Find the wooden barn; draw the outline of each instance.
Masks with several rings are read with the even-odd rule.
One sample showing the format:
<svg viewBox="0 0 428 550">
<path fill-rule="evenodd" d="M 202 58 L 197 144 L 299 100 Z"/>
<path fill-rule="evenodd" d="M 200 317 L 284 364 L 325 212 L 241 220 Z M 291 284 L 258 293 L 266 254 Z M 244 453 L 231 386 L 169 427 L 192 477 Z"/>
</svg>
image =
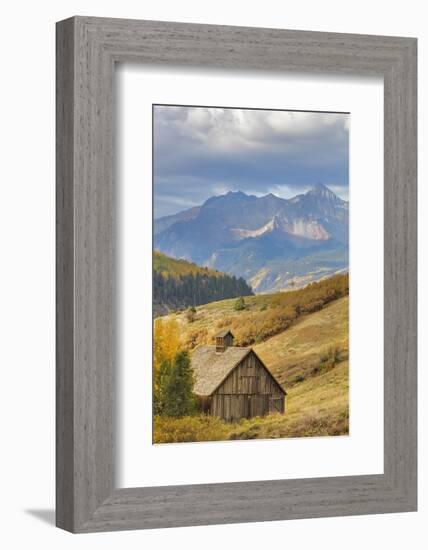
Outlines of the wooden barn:
<svg viewBox="0 0 428 550">
<path fill-rule="evenodd" d="M 192 354 L 192 365 L 195 377 L 194 392 L 198 399 L 202 411 L 208 414 L 219 417 L 227 421 L 232 421 L 275 413 L 284 413 L 286 393 L 252 348 L 233 347 L 233 334 L 229 331 L 223 331 L 217 335 L 215 345 L 198 346 Z"/>
</svg>

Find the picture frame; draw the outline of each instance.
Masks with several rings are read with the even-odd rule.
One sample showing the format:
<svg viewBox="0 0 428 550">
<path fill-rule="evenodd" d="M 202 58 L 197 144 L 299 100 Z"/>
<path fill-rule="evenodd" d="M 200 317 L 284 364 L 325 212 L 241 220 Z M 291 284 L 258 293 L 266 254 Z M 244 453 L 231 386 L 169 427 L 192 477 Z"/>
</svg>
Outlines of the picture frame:
<svg viewBox="0 0 428 550">
<path fill-rule="evenodd" d="M 417 115 L 417 40 L 410 38 L 85 17 L 74 17 L 57 23 L 57 108 L 56 160 L 57 166 L 57 269 L 56 406 L 56 525 L 74 533 L 132 529 L 140 529 L 413 511 L 417 509 Z M 114 483 L 116 449 L 115 418 L 115 333 L 116 235 L 114 149 L 114 67 L 119 62 L 258 71 L 290 71 L 383 76 L 384 85 L 384 473 L 372 475 L 117 489 Z"/>
</svg>

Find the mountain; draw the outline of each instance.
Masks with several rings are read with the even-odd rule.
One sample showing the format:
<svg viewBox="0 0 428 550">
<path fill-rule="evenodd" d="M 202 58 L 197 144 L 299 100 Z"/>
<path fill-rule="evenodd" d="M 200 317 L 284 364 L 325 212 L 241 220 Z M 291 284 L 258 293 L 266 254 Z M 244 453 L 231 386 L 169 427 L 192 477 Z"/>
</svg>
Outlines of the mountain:
<svg viewBox="0 0 428 550">
<path fill-rule="evenodd" d="M 165 230 L 172 225 L 178 221 L 188 221 L 193 219 L 199 214 L 200 206 L 198 206 L 186 210 L 174 215 L 167 216 L 154 220 L 154 230 L 155 234 Z"/>
<path fill-rule="evenodd" d="M 252 295 L 252 291 L 244 279 L 199 266 L 193 263 L 169 257 L 155 250 L 153 256 L 153 308 L 155 317 L 165 314 L 172 310 L 181 309 L 191 306 L 195 306 L 229 298 Z"/>
<path fill-rule="evenodd" d="M 348 268 L 349 204 L 320 182 L 307 192 L 288 199 L 283 199 L 271 193 L 261 197 L 246 194 L 240 191 L 210 198 L 201 206 L 155 221 L 155 248 L 175 258 L 181 258 L 244 278 L 251 283 L 253 289 L 259 292 L 298 286 Z"/>
</svg>

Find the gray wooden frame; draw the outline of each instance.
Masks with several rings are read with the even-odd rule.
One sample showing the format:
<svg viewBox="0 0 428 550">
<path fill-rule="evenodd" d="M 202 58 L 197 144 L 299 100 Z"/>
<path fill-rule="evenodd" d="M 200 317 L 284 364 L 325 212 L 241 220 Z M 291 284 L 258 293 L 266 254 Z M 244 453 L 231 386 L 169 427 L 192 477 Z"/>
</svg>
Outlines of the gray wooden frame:
<svg viewBox="0 0 428 550">
<path fill-rule="evenodd" d="M 84 532 L 289 519 L 360 514 L 415 511 L 417 504 L 416 253 L 416 162 L 417 158 L 416 99 L 416 38 L 340 34 L 98 18 L 76 17 L 57 23 L 57 457 L 57 526 L 73 532 Z M 115 435 L 114 431 L 115 297 L 115 219 L 113 97 L 114 65 L 121 61 L 145 64 L 162 64 L 262 71 L 334 72 L 342 74 L 381 75 L 384 79 L 385 274 L 384 351 L 384 474 L 377 475 L 182 486 L 118 489 L 114 486 Z"/>
</svg>

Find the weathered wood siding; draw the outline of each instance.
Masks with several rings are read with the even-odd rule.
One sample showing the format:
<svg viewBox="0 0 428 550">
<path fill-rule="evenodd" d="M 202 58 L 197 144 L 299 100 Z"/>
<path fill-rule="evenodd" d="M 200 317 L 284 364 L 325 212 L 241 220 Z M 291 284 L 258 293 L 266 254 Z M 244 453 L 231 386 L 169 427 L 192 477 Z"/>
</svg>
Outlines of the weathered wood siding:
<svg viewBox="0 0 428 550">
<path fill-rule="evenodd" d="M 256 416 L 263 416 L 267 414 L 276 412 L 283 413 L 285 409 L 285 395 L 277 383 L 254 353 L 250 353 L 229 375 L 214 393 L 211 398 L 210 413 L 227 421 L 233 421 L 243 418 L 250 418 Z"/>
</svg>

